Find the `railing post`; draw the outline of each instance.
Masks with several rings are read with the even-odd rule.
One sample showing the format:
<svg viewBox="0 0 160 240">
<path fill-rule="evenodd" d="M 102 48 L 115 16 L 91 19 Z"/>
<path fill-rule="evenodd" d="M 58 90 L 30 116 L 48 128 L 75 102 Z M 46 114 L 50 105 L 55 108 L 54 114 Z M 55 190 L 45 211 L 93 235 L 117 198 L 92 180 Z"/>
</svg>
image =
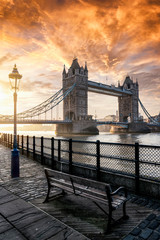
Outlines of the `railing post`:
<svg viewBox="0 0 160 240">
<path fill-rule="evenodd" d="M 8 134 L 8 149 L 10 146 L 10 134 Z"/>
<path fill-rule="evenodd" d="M 69 139 L 69 173 L 72 174 L 72 139 Z"/>
<path fill-rule="evenodd" d="M 7 134 L 7 146 L 9 149 L 9 134 Z"/>
<path fill-rule="evenodd" d="M 58 161 L 62 160 L 61 159 L 61 141 L 62 140 L 58 139 Z"/>
<path fill-rule="evenodd" d="M 135 190 L 136 194 L 139 194 L 139 143 L 136 142 L 135 145 Z"/>
<path fill-rule="evenodd" d="M 33 136 L 33 158 L 35 161 L 35 136 Z"/>
<path fill-rule="evenodd" d="M 51 168 L 54 169 L 54 137 L 52 137 L 51 140 Z"/>
<path fill-rule="evenodd" d="M 27 134 L 27 158 L 29 155 L 29 136 Z"/>
<path fill-rule="evenodd" d="M 98 139 L 96 142 L 96 149 L 97 161 L 96 168 L 97 176 L 97 180 L 100 181 L 100 142 Z"/>
<path fill-rule="evenodd" d="M 43 144 L 44 140 L 43 142 L 43 135 L 41 138 L 41 164 L 44 165 L 44 155 L 43 146 L 44 148 Z"/>
<path fill-rule="evenodd" d="M 11 135 L 11 150 L 12 148 L 12 133 Z"/>
<path fill-rule="evenodd" d="M 21 136 L 22 138 L 21 142 L 22 140 L 21 144 L 22 150 L 22 156 L 24 152 L 23 153 L 24 145 L 24 140 L 23 142 L 24 138 L 23 140 L 23 135 Z"/>
<path fill-rule="evenodd" d="M 19 149 L 19 135 L 17 135 L 17 149 Z"/>
</svg>

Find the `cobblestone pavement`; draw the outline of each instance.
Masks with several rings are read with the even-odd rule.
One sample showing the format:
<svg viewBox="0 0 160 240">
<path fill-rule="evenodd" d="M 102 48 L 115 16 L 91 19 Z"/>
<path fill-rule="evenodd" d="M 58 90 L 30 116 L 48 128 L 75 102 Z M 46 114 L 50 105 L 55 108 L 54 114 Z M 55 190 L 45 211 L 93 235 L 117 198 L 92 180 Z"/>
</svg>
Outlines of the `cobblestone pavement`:
<svg viewBox="0 0 160 240">
<path fill-rule="evenodd" d="M 11 160 L 11 151 L 6 147 L 0 144 L 0 153 L 1 151 L 0 160 L 0 184 L 21 198 L 27 201 L 37 198 L 42 197 L 46 195 L 47 188 L 47 184 L 44 173 L 44 167 L 38 163 L 22 155 L 20 157 L 20 178 L 14 179 L 10 178 Z M 151 214 L 137 226 L 132 230 L 130 234 L 122 239 L 125 240 L 156 240 L 160 239 L 160 201 L 153 199 L 145 197 L 141 197 L 130 193 L 129 196 L 129 201 L 153 210 L 153 213 Z"/>
<path fill-rule="evenodd" d="M 143 239 L 150 240 L 159 240 L 160 238 L 160 215 L 152 213 L 148 217 L 132 230 L 130 234 L 124 238 L 122 239 L 125 240 L 145 240 Z"/>
<path fill-rule="evenodd" d="M 46 194 L 47 188 L 47 184 L 44 173 L 44 167 L 42 166 L 38 163 L 22 155 L 20 157 L 20 178 L 18 178 L 12 179 L 10 175 L 11 175 L 11 150 L 1 145 L 0 146 L 0 153 L 1 151 L 0 160 L 0 184 L 15 194 L 27 201 L 47 195 Z"/>
</svg>

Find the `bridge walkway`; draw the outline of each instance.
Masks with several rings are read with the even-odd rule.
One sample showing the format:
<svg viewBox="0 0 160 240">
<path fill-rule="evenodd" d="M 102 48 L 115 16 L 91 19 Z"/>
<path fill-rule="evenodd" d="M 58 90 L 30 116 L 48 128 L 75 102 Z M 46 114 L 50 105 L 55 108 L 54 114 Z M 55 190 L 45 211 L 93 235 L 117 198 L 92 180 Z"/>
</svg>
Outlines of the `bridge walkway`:
<svg viewBox="0 0 160 240">
<path fill-rule="evenodd" d="M 155 236 L 160 236 L 160 202 L 152 199 L 135 195 L 131 193 L 129 195 L 130 200 L 127 204 L 127 212 L 130 217 L 127 221 L 120 221 L 120 224 L 114 225 L 110 234 L 104 236 L 104 231 L 106 223 L 106 217 L 91 201 L 70 195 L 63 197 L 45 204 L 42 203 L 46 194 L 47 186 L 43 168 L 40 164 L 24 156 L 20 156 L 21 176 L 17 179 L 10 179 L 10 149 L 0 145 L 1 154 L 0 159 L 1 168 L 0 171 L 0 183 L 1 187 L 0 192 L 0 207 L 2 227 L 0 227 L 0 239 L 7 240 L 15 238 L 9 238 L 11 232 L 17 237 L 14 239 L 59 239 L 57 240 L 66 239 L 88 239 L 86 238 L 99 240 L 106 239 L 110 240 L 119 239 L 123 239 L 127 240 L 132 239 L 152 239 L 151 237 L 155 237 L 154 239 L 160 239 Z M 120 209 L 115 212 L 114 218 L 118 218 L 122 214 Z M 25 221 L 36 222 L 33 224 L 23 225 Z M 47 228 L 48 233 L 53 235 L 49 237 L 44 234 Z M 6 229 L 7 238 L 4 238 L 4 230 L 1 228 Z M 57 238 L 55 233 L 57 230 Z"/>
</svg>

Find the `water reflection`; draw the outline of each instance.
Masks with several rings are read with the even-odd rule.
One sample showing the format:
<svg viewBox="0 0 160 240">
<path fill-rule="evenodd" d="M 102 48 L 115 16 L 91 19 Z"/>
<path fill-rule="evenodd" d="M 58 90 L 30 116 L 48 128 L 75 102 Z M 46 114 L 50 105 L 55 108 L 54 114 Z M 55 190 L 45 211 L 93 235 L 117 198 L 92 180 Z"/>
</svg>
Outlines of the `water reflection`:
<svg viewBox="0 0 160 240">
<path fill-rule="evenodd" d="M 95 142 L 100 139 L 101 143 L 101 168 L 104 168 L 110 170 L 125 172 L 132 174 L 135 170 L 135 166 L 133 162 L 129 161 L 124 161 L 120 159 L 125 159 L 134 160 L 135 156 L 135 151 L 134 147 L 123 146 L 110 144 L 105 143 L 112 143 L 133 144 L 136 142 L 143 145 L 160 146 L 160 133 L 134 134 L 121 134 L 101 133 L 100 135 L 90 136 L 67 136 L 55 137 L 52 132 L 47 131 L 47 132 L 28 132 L 18 132 L 19 135 L 26 135 L 39 137 L 42 136 L 49 139 L 44 140 L 44 144 L 45 146 L 44 150 L 44 154 L 51 154 L 51 142 L 50 138 L 54 137 L 60 139 L 66 139 L 72 138 L 73 140 L 92 141 L 95 143 L 87 143 L 89 144 L 81 143 L 73 143 L 73 151 L 78 152 L 90 154 L 94 154 L 95 156 L 90 156 L 73 153 L 73 162 L 83 163 L 94 166 L 96 165 L 96 145 Z M 139 157 L 141 162 L 140 165 L 140 175 L 144 177 L 151 176 L 156 179 L 160 177 L 160 148 L 146 147 L 140 147 Z M 60 153 L 63 160 L 64 159 L 68 161 L 69 157 L 68 151 L 69 149 L 68 141 L 61 141 L 61 147 L 64 151 Z M 40 138 L 36 138 L 36 151 L 41 151 L 40 144 L 41 143 Z M 29 148 L 32 149 L 32 144 L 33 140 L 31 136 L 29 139 Z M 27 141 L 26 137 L 24 137 L 24 147 L 26 147 Z M 58 149 L 58 139 L 55 142 L 55 148 Z M 55 154 L 58 158 L 58 152 L 56 149 Z M 152 161 L 152 164 L 148 163 Z"/>
<path fill-rule="evenodd" d="M 106 132 L 108 133 L 100 133 L 99 135 L 89 136 L 74 136 L 72 137 L 73 139 L 90 141 L 94 141 L 99 140 L 103 142 L 116 143 L 133 144 L 136 142 L 140 143 L 138 144 L 151 145 L 155 145 L 160 146 L 160 133 L 149 133 L 143 134 L 141 133 L 137 134 L 131 133 L 133 134 L 114 134 L 110 133 Z"/>
<path fill-rule="evenodd" d="M 99 135 L 87 136 L 82 135 L 80 136 L 55 136 L 55 135 L 54 131 L 18 131 L 19 136 L 20 135 L 29 136 L 33 136 L 40 137 L 42 136 L 46 138 L 50 138 L 53 137 L 61 139 L 70 138 L 78 140 L 94 141 L 99 140 L 102 142 L 115 143 L 126 143 L 133 144 L 136 142 L 140 143 L 138 144 L 151 145 L 160 146 L 160 133 L 147 133 L 143 134 L 141 133 L 137 134 L 131 133 L 133 134 L 118 134 L 106 132 L 107 133 L 100 133 Z M 10 131 L 5 131 L 5 133 L 9 133 L 11 134 L 14 132 Z"/>
</svg>

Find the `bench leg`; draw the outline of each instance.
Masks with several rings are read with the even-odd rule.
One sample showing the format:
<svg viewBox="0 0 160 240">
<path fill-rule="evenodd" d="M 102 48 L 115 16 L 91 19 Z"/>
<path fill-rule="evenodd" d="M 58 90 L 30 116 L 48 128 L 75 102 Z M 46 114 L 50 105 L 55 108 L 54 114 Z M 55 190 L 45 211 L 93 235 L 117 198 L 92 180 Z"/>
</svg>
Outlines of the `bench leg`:
<svg viewBox="0 0 160 240">
<path fill-rule="evenodd" d="M 49 196 L 51 187 L 50 189 L 49 185 L 48 188 L 47 195 L 44 201 L 43 202 L 43 203 L 47 203 L 49 200 Z"/>
<path fill-rule="evenodd" d="M 109 210 L 108 218 L 107 229 L 106 228 L 105 234 L 106 234 L 110 233 L 111 229 L 111 225 L 112 215 L 112 210 Z"/>
<path fill-rule="evenodd" d="M 126 213 L 126 203 L 127 202 L 123 203 L 123 219 L 128 219 L 129 217 Z"/>
</svg>

